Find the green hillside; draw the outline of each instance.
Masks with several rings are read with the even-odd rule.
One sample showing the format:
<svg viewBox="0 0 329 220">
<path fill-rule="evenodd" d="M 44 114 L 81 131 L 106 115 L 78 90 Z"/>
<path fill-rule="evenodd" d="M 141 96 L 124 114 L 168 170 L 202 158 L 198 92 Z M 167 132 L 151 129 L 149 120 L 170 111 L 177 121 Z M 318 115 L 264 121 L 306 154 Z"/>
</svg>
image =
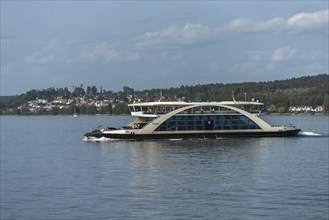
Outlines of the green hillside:
<svg viewBox="0 0 329 220">
<path fill-rule="evenodd" d="M 329 110 L 329 74 L 322 74 L 314 76 L 305 76 L 291 79 L 261 82 L 249 82 L 225 84 L 221 83 L 192 85 L 188 86 L 183 85 L 179 87 L 150 89 L 141 91 L 136 90 L 127 86 L 123 87 L 122 91 L 115 92 L 101 88 L 100 90 L 95 86 L 89 86 L 85 89 L 81 86 L 75 87 L 73 91 L 69 91 L 68 88 L 51 88 L 40 90 L 33 89 L 21 95 L 8 97 L 1 97 L 0 114 L 30 114 L 33 105 L 41 105 L 41 110 L 32 111 L 33 114 L 71 114 L 74 109 L 78 109 L 80 113 L 88 114 L 105 113 L 115 114 L 128 113 L 127 104 L 131 102 L 139 100 L 144 101 L 153 101 L 161 99 L 171 101 L 179 100 L 190 101 L 219 101 L 232 100 L 232 91 L 234 91 L 235 100 L 258 100 L 265 103 L 266 108 L 273 112 L 277 111 L 282 112 L 286 112 L 290 106 L 310 106 L 315 107 L 321 105 L 325 105 L 325 112 Z M 103 103 L 100 107 L 99 103 Z"/>
</svg>

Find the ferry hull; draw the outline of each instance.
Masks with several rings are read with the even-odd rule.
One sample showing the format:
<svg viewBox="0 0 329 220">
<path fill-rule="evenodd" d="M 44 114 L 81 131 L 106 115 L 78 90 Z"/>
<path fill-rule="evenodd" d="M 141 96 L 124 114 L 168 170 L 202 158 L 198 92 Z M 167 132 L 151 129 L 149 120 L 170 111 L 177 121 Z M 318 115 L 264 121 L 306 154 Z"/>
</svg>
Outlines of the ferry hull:
<svg viewBox="0 0 329 220">
<path fill-rule="evenodd" d="M 103 137 L 112 139 L 123 140 L 148 140 L 171 139 L 207 139 L 226 138 L 230 138 L 253 137 L 288 137 L 297 136 L 300 130 L 301 129 L 295 129 L 291 130 L 279 131 L 263 132 L 265 131 L 255 132 L 216 132 L 190 133 L 168 133 L 160 134 L 162 133 L 146 134 L 130 134 L 132 133 L 124 134 L 110 133 L 94 132 L 86 133 L 85 135 L 87 139 L 96 138 L 101 138 Z"/>
</svg>

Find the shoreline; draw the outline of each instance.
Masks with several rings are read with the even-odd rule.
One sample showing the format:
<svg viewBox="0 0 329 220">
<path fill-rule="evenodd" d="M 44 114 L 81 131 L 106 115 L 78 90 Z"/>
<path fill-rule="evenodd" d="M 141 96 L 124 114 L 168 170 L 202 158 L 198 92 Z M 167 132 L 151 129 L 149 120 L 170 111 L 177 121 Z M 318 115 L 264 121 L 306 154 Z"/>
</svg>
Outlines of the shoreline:
<svg viewBox="0 0 329 220">
<path fill-rule="evenodd" d="M 280 116 L 294 116 L 292 115 L 299 116 L 312 116 L 310 115 L 317 116 L 329 116 L 329 112 L 319 112 L 315 113 L 262 113 L 257 116 L 261 116 L 267 115 Z M 69 114 L 0 114 L 0 116 L 68 116 L 73 117 L 73 115 Z M 131 116 L 131 114 L 78 114 L 78 118 L 80 116 Z"/>
</svg>

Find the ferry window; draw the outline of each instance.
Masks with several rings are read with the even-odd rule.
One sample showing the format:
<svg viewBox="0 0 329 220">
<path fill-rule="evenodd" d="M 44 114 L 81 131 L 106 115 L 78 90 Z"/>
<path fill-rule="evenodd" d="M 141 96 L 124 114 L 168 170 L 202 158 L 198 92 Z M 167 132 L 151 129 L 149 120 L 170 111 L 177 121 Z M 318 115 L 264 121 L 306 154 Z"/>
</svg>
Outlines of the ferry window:
<svg viewBox="0 0 329 220">
<path fill-rule="evenodd" d="M 224 120 L 230 120 L 231 118 L 231 116 L 229 115 L 225 115 L 223 116 Z"/>
<path fill-rule="evenodd" d="M 216 120 L 216 116 L 208 116 L 208 120 Z"/>
<path fill-rule="evenodd" d="M 186 116 L 187 120 L 194 120 L 194 116 L 187 116 L 187 118 Z"/>
<path fill-rule="evenodd" d="M 221 130 L 222 128 L 222 126 L 217 126 L 219 125 L 213 127 L 215 128 L 213 129 L 217 130 Z"/>
<path fill-rule="evenodd" d="M 249 120 L 249 128 L 252 129 L 259 129 L 259 127 L 256 123 L 251 120 Z"/>
<path fill-rule="evenodd" d="M 216 106 L 211 106 L 210 108 L 212 112 L 219 110 L 218 109 L 218 107 Z"/>
<path fill-rule="evenodd" d="M 146 114 L 153 114 L 154 112 L 151 107 L 144 107 L 144 109 L 142 110 L 144 110 Z"/>
<path fill-rule="evenodd" d="M 210 107 L 209 106 L 205 106 L 201 108 L 203 109 L 201 110 L 206 111 L 210 111 Z"/>
<path fill-rule="evenodd" d="M 241 124 L 249 125 L 248 124 L 249 119 L 248 118 L 244 116 L 240 116 L 240 120 Z"/>
<path fill-rule="evenodd" d="M 248 126 L 246 125 L 242 125 L 241 124 L 240 129 L 248 129 Z"/>
<path fill-rule="evenodd" d="M 226 115 L 223 117 L 223 124 L 231 124 L 231 120 L 230 116 Z"/>
<path fill-rule="evenodd" d="M 224 128 L 222 129 L 226 130 L 230 130 L 231 128 L 231 126 L 226 125 L 222 127 Z"/>
<path fill-rule="evenodd" d="M 174 122 L 176 122 L 176 119 L 174 118 L 170 118 L 168 119 L 167 120 L 167 121 Z"/>
<path fill-rule="evenodd" d="M 200 107 L 196 107 L 192 109 L 192 112 L 195 114 L 200 114 L 201 112 L 201 108 Z"/>
<path fill-rule="evenodd" d="M 195 116 L 195 120 L 202 120 L 202 116 Z"/>
<path fill-rule="evenodd" d="M 177 116 L 177 118 L 176 116 L 177 120 L 184 120 L 184 117 L 182 116 Z"/>
<path fill-rule="evenodd" d="M 157 129 L 157 131 L 167 131 L 168 130 L 167 127 L 163 126 L 159 126 Z"/>
<path fill-rule="evenodd" d="M 194 126 L 188 126 L 186 127 L 187 129 L 185 130 L 194 130 Z"/>
<path fill-rule="evenodd" d="M 194 125 L 196 123 L 193 121 L 187 121 L 187 125 Z"/>
<path fill-rule="evenodd" d="M 237 115 L 222 115 L 220 116 L 216 115 L 190 116 L 192 115 L 184 116 L 173 116 L 163 123 L 157 128 L 157 131 L 183 130 L 203 130 L 205 129 L 204 125 L 205 121 L 209 121 L 209 120 L 213 121 L 214 129 L 217 130 L 245 129 L 259 129 L 258 125 L 247 117 L 243 115 Z"/>
<path fill-rule="evenodd" d="M 176 121 L 168 121 L 168 126 L 175 126 L 176 125 Z"/>
<path fill-rule="evenodd" d="M 136 112 L 142 111 L 141 110 L 140 106 L 136 106 L 135 109 Z"/>
</svg>

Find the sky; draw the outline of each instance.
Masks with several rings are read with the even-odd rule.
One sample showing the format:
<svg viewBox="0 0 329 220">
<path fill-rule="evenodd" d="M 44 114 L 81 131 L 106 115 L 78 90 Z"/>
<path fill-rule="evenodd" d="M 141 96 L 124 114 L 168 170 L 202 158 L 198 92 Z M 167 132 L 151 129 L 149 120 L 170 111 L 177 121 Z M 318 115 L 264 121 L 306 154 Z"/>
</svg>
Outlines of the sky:
<svg viewBox="0 0 329 220">
<path fill-rule="evenodd" d="M 212 83 L 230 83 L 271 81 L 324 73 L 328 73 L 328 5 L 328 1 L 17 1 L 1 0 L 1 95 L 12 95 L 21 94 L 33 89 L 45 89 L 51 87 L 73 89 L 73 86 L 97 86 L 107 90 L 118 91 L 127 86 L 140 90 L 156 88 L 165 88 Z"/>
</svg>

